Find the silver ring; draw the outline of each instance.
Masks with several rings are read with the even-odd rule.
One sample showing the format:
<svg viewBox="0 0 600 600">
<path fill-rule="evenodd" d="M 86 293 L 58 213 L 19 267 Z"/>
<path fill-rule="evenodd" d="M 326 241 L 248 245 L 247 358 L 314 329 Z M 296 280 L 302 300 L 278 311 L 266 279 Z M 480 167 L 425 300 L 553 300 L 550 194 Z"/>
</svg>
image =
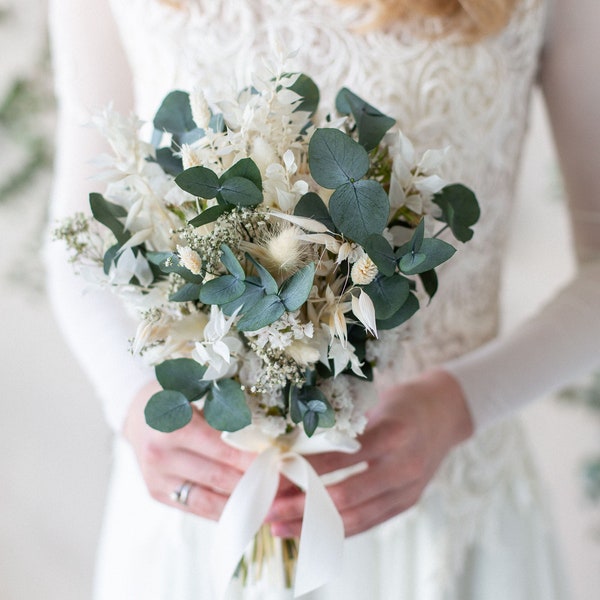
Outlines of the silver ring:
<svg viewBox="0 0 600 600">
<path fill-rule="evenodd" d="M 188 481 L 184 481 L 179 488 L 173 491 L 170 495 L 171 500 L 185 506 L 188 501 L 190 492 L 194 485 L 193 483 Z"/>
</svg>

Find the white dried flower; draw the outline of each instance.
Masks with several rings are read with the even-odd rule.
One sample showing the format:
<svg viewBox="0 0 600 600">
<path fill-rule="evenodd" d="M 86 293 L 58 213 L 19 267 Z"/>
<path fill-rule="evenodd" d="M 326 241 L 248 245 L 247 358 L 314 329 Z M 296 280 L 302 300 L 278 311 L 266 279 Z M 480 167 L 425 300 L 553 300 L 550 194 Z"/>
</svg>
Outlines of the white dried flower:
<svg viewBox="0 0 600 600">
<path fill-rule="evenodd" d="M 195 89 L 189 96 L 193 120 L 198 127 L 205 130 L 209 128 L 211 116 L 211 112 L 205 97 L 201 89 Z"/>
<path fill-rule="evenodd" d="M 198 253 L 188 246 L 177 246 L 177 251 L 179 255 L 180 259 L 180 264 L 186 268 L 191 272 L 196 275 L 200 275 L 201 271 L 202 261 L 200 256 Z"/>
<path fill-rule="evenodd" d="M 262 257 L 265 267 L 274 274 L 281 275 L 287 275 L 295 272 L 304 265 L 306 258 L 306 253 L 307 245 L 303 239 L 304 232 L 299 228 L 294 226 L 280 228 L 261 244 L 263 250 Z"/>
<path fill-rule="evenodd" d="M 351 274 L 352 281 L 357 285 L 367 285 L 374 280 L 378 273 L 378 269 L 369 256 L 365 254 L 360 258 L 356 262 L 352 267 Z"/>
</svg>

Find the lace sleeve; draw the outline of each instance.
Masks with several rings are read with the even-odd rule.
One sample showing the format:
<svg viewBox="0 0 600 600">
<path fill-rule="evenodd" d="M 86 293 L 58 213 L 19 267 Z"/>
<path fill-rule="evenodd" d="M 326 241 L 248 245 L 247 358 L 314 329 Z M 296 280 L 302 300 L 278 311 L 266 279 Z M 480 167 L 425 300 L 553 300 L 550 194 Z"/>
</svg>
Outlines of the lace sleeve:
<svg viewBox="0 0 600 600">
<path fill-rule="evenodd" d="M 89 160 L 106 151 L 100 135 L 92 127 L 85 127 L 91 113 L 112 101 L 119 110 L 126 111 L 131 107 L 130 77 L 107 2 L 82 2 L 78 0 L 50 0 L 49 21 L 58 108 L 55 171 L 50 219 L 51 223 L 76 211 L 88 212 L 87 199 L 92 185 L 88 178 L 94 173 Z M 68 343 L 94 385 L 103 403 L 107 420 L 114 430 L 119 431 L 130 400 L 137 391 L 152 379 L 152 371 L 132 358 L 127 352 L 128 338 L 136 331 L 117 299 L 102 291 L 87 291 L 84 297 L 82 280 L 75 276 L 61 243 L 47 243 L 46 258 L 48 274 L 48 292 L 58 321 Z"/>
<path fill-rule="evenodd" d="M 588 373 L 600 364 L 600 84 L 595 76 L 600 48 L 597 25 L 600 21 L 600 5 L 594 0 L 585 0 L 574 6 L 566 0 L 556 0 L 553 4 L 553 11 L 541 67 L 541 81 L 549 112 L 567 191 L 578 265 L 577 275 L 554 298 L 516 332 L 488 344 L 476 351 L 446 364 L 446 368 L 457 378 L 465 393 L 477 428 L 481 429 L 511 413 L 530 400 L 555 390 L 577 377 Z"/>
</svg>

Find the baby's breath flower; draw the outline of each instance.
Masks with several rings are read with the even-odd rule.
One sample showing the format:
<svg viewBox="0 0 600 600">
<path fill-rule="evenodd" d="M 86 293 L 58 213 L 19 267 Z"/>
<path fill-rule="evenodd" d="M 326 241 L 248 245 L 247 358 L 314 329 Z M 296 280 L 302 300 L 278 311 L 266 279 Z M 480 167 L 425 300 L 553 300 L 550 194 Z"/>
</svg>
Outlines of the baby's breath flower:
<svg viewBox="0 0 600 600">
<path fill-rule="evenodd" d="M 365 254 L 359 259 L 356 262 L 352 267 L 351 274 L 352 281 L 357 285 L 367 285 L 374 280 L 378 273 L 378 269 L 369 256 Z"/>
</svg>

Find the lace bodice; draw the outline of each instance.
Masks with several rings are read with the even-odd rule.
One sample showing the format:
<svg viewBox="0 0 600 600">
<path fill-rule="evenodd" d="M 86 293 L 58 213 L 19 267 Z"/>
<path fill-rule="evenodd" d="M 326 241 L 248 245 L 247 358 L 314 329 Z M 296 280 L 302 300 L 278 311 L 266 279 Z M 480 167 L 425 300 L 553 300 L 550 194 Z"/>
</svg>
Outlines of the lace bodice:
<svg viewBox="0 0 600 600">
<path fill-rule="evenodd" d="M 414 368 L 452 358 L 479 345 L 496 334 L 500 267 L 507 232 L 508 216 L 527 113 L 527 101 L 535 74 L 543 33 L 544 5 L 536 0 L 523 0 L 508 28 L 501 35 L 474 45 L 465 45 L 451 39 L 431 39 L 431 32 L 419 32 L 400 23 L 386 31 L 357 32 L 356 28 L 364 15 L 360 8 L 341 6 L 330 0 L 189 0 L 176 9 L 155 0 L 132 0 L 128 2 L 111 2 L 132 67 L 138 108 L 143 118 L 151 117 L 165 94 L 172 89 L 201 86 L 215 102 L 248 84 L 265 59 L 272 59 L 276 47 L 298 52 L 289 65 L 314 77 L 322 91 L 321 110 L 330 110 L 336 92 L 344 85 L 394 117 L 418 149 L 452 147 L 445 173 L 449 179 L 466 183 L 476 191 L 483 207 L 474 242 L 461 249 L 462 257 L 443 270 L 443 288 L 426 315 L 426 335 L 406 355 Z"/>
</svg>

